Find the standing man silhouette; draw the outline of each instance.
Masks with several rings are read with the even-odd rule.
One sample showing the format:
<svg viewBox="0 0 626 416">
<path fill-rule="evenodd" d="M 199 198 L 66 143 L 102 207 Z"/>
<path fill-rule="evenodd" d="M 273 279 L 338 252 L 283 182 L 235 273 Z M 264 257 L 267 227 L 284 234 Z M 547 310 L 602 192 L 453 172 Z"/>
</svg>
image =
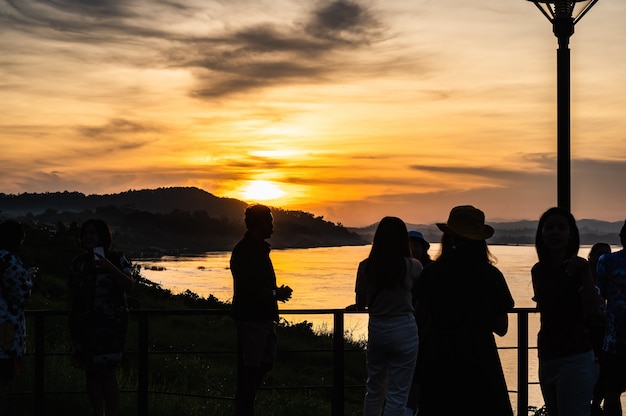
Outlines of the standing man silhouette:
<svg viewBox="0 0 626 416">
<path fill-rule="evenodd" d="M 243 238 L 234 248 L 231 256 L 230 265 L 234 283 L 234 291 L 231 315 L 235 319 L 237 331 L 237 383 L 234 416 L 253 416 L 256 393 L 264 377 L 271 369 L 275 360 L 277 343 L 276 324 L 279 320 L 277 301 L 285 302 L 291 298 L 292 289 L 283 285 L 277 288 L 275 272 L 270 257 L 270 246 L 265 240 L 273 234 L 273 218 L 269 207 L 262 205 L 252 205 L 245 210 L 246 233 Z"/>
</svg>

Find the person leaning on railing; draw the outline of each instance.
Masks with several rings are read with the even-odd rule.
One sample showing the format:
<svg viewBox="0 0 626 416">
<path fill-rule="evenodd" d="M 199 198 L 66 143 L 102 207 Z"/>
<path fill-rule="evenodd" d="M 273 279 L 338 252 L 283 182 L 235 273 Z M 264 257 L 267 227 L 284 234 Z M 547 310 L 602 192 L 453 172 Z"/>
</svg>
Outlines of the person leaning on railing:
<svg viewBox="0 0 626 416">
<path fill-rule="evenodd" d="M 411 257 L 406 225 L 402 220 L 396 217 L 384 217 L 377 227 L 369 256 L 359 263 L 356 282 L 356 304 L 348 309 L 367 310 L 369 315 L 366 361 L 367 372 L 366 391 L 363 416 L 396 415 L 404 415 L 412 382 L 418 350 L 418 334 L 413 305 L 415 283 L 423 268 L 418 260 Z"/>
</svg>

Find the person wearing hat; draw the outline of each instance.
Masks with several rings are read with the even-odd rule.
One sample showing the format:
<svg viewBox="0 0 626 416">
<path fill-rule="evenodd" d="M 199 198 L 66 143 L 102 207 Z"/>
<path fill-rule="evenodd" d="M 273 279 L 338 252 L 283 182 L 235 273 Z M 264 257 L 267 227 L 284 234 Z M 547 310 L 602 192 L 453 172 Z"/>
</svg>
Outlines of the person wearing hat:
<svg viewBox="0 0 626 416">
<path fill-rule="evenodd" d="M 621 415 L 621 395 L 626 389 L 626 259 L 626 220 L 619 233 L 622 249 L 614 253 L 602 255 L 599 260 L 597 270 L 597 284 L 603 296 L 607 301 L 606 307 L 607 315 L 607 327 L 605 332 L 604 345 L 603 367 L 605 383 L 604 415 L 609 416 Z"/>
<path fill-rule="evenodd" d="M 412 257 L 419 260 L 423 267 L 425 267 L 433 261 L 428 254 L 428 250 L 430 247 L 430 243 L 426 241 L 422 233 L 418 231 L 412 230 L 408 232 L 408 234 Z"/>
<path fill-rule="evenodd" d="M 504 336 L 508 329 L 508 313 L 514 308 L 514 302 L 503 275 L 493 264 L 486 241 L 494 232 L 493 228 L 485 223 L 484 212 L 470 205 L 453 207 L 446 223 L 437 223 L 438 228 L 443 231 L 440 256 L 424 270 L 418 279 L 416 291 L 416 316 L 420 327 L 425 326 L 427 331 L 426 343 L 420 346 L 420 359 L 424 361 L 419 404 L 419 416 L 440 416 L 464 414 L 472 404 L 479 403 L 481 415 L 504 416 L 513 416 L 512 409 L 494 335 Z"/>
</svg>

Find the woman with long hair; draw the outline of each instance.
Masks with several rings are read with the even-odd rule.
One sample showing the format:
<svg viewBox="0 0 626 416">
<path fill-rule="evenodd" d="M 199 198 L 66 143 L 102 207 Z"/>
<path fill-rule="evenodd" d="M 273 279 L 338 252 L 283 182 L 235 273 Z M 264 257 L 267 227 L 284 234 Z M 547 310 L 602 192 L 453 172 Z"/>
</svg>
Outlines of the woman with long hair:
<svg viewBox="0 0 626 416">
<path fill-rule="evenodd" d="M 367 376 L 364 406 L 364 416 L 404 416 L 405 409 L 413 375 L 418 349 L 418 336 L 413 303 L 415 282 L 422 269 L 421 263 L 411 257 L 406 224 L 398 217 L 384 217 L 380 222 L 375 233 L 371 250 L 369 256 L 359 264 L 356 283 L 356 308 L 369 312 L 368 338 L 366 356 Z"/>
<path fill-rule="evenodd" d="M 420 358 L 424 364 L 422 376 L 419 409 L 419 416 L 450 416 L 468 413 L 468 409 L 475 403 L 480 407 L 476 412 L 482 415 L 501 416 L 513 416 L 512 409 L 494 335 L 504 336 L 508 329 L 508 314 L 513 308 L 514 302 L 503 275 L 494 265 L 486 241 L 494 232 L 493 228 L 484 223 L 484 212 L 468 205 L 452 208 L 447 223 L 436 224 L 442 230 L 441 251 L 435 262 L 426 267 L 418 280 L 417 291 L 417 312 L 418 324 L 426 329 L 426 335 L 420 345 Z"/>
<path fill-rule="evenodd" d="M 599 314 L 600 300 L 593 280 L 589 262 L 577 255 L 580 243 L 579 231 L 573 215 L 565 209 L 555 207 L 547 210 L 540 218 L 535 239 L 535 245 L 539 261 L 533 267 L 531 271 L 534 295 L 540 315 L 540 329 L 538 335 L 539 380 L 547 411 L 552 416 L 588 416 L 591 411 L 590 405 L 598 372 L 588 326 L 589 319 Z"/>
</svg>

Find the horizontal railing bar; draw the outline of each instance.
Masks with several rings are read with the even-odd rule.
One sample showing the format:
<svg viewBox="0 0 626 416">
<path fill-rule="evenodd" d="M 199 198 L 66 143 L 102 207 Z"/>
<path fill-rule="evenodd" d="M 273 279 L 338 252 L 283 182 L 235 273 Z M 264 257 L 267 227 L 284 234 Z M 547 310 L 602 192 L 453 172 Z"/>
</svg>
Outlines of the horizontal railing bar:
<svg viewBox="0 0 626 416">
<path fill-rule="evenodd" d="M 216 309 L 209 308 L 205 309 L 146 309 L 136 310 L 132 309 L 128 312 L 132 315 L 142 314 L 157 315 L 211 315 L 215 314 L 220 315 L 230 315 L 230 309 Z M 283 315 L 296 314 L 294 315 L 307 314 L 333 314 L 339 312 L 346 314 L 365 314 L 369 312 L 365 311 L 356 311 L 337 308 L 335 309 L 280 309 L 278 314 Z M 60 316 L 67 315 L 68 311 L 64 310 L 30 310 L 26 309 L 26 315 L 33 315 Z M 535 308 L 524 307 L 522 308 L 515 308 L 509 312 L 510 314 L 523 313 L 535 313 L 539 311 Z"/>
<path fill-rule="evenodd" d="M 232 397 L 150 390 L 147 385 L 146 370 L 149 356 L 206 354 L 207 355 L 234 354 L 235 350 L 184 350 L 150 349 L 147 336 L 151 318 L 178 316 L 230 316 L 230 309 L 143 309 L 129 311 L 130 318 L 136 319 L 140 343 L 137 350 L 126 350 L 125 355 L 138 357 L 144 368 L 139 368 L 138 388 L 134 390 L 121 390 L 120 393 L 138 394 L 138 407 L 139 415 L 148 405 L 147 395 L 163 395 L 215 400 L 233 400 Z M 344 389 L 362 389 L 364 384 L 346 385 L 343 376 L 343 355 L 352 352 L 364 353 L 364 349 L 345 349 L 345 342 L 350 342 L 343 332 L 343 320 L 346 314 L 366 314 L 368 311 L 357 311 L 336 309 L 289 309 L 279 310 L 280 316 L 299 315 L 333 315 L 334 331 L 318 334 L 333 338 L 334 348 L 293 350 L 283 350 L 278 347 L 278 352 L 291 354 L 334 353 L 334 371 L 333 384 L 323 385 L 295 386 L 263 386 L 259 390 L 329 390 L 333 392 L 332 405 L 332 415 L 343 415 Z M 41 404 L 37 408 L 43 406 L 44 394 L 65 395 L 85 394 L 84 390 L 72 391 L 46 390 L 43 383 L 43 357 L 70 356 L 68 351 L 44 351 L 43 344 L 44 322 L 47 318 L 64 317 L 69 313 L 64 310 L 26 310 L 26 315 L 35 319 L 35 338 L 40 349 L 25 354 L 35 357 L 35 382 L 33 391 L 13 391 L 9 394 L 22 395 L 30 394 L 39 399 L 34 401 Z M 528 331 L 528 315 L 538 313 L 537 308 L 515 308 L 508 314 L 516 314 L 519 323 L 517 346 L 500 346 L 498 350 L 516 350 L 520 351 L 536 350 L 538 347 L 528 345 L 528 339 L 519 332 L 524 326 Z M 539 381 L 529 381 L 527 363 L 517 363 L 525 366 L 518 368 L 518 373 L 523 372 L 521 381 L 518 377 L 517 390 L 508 390 L 509 393 L 518 394 L 518 412 L 525 414 L 528 397 L 528 385 L 539 385 Z"/>
</svg>

